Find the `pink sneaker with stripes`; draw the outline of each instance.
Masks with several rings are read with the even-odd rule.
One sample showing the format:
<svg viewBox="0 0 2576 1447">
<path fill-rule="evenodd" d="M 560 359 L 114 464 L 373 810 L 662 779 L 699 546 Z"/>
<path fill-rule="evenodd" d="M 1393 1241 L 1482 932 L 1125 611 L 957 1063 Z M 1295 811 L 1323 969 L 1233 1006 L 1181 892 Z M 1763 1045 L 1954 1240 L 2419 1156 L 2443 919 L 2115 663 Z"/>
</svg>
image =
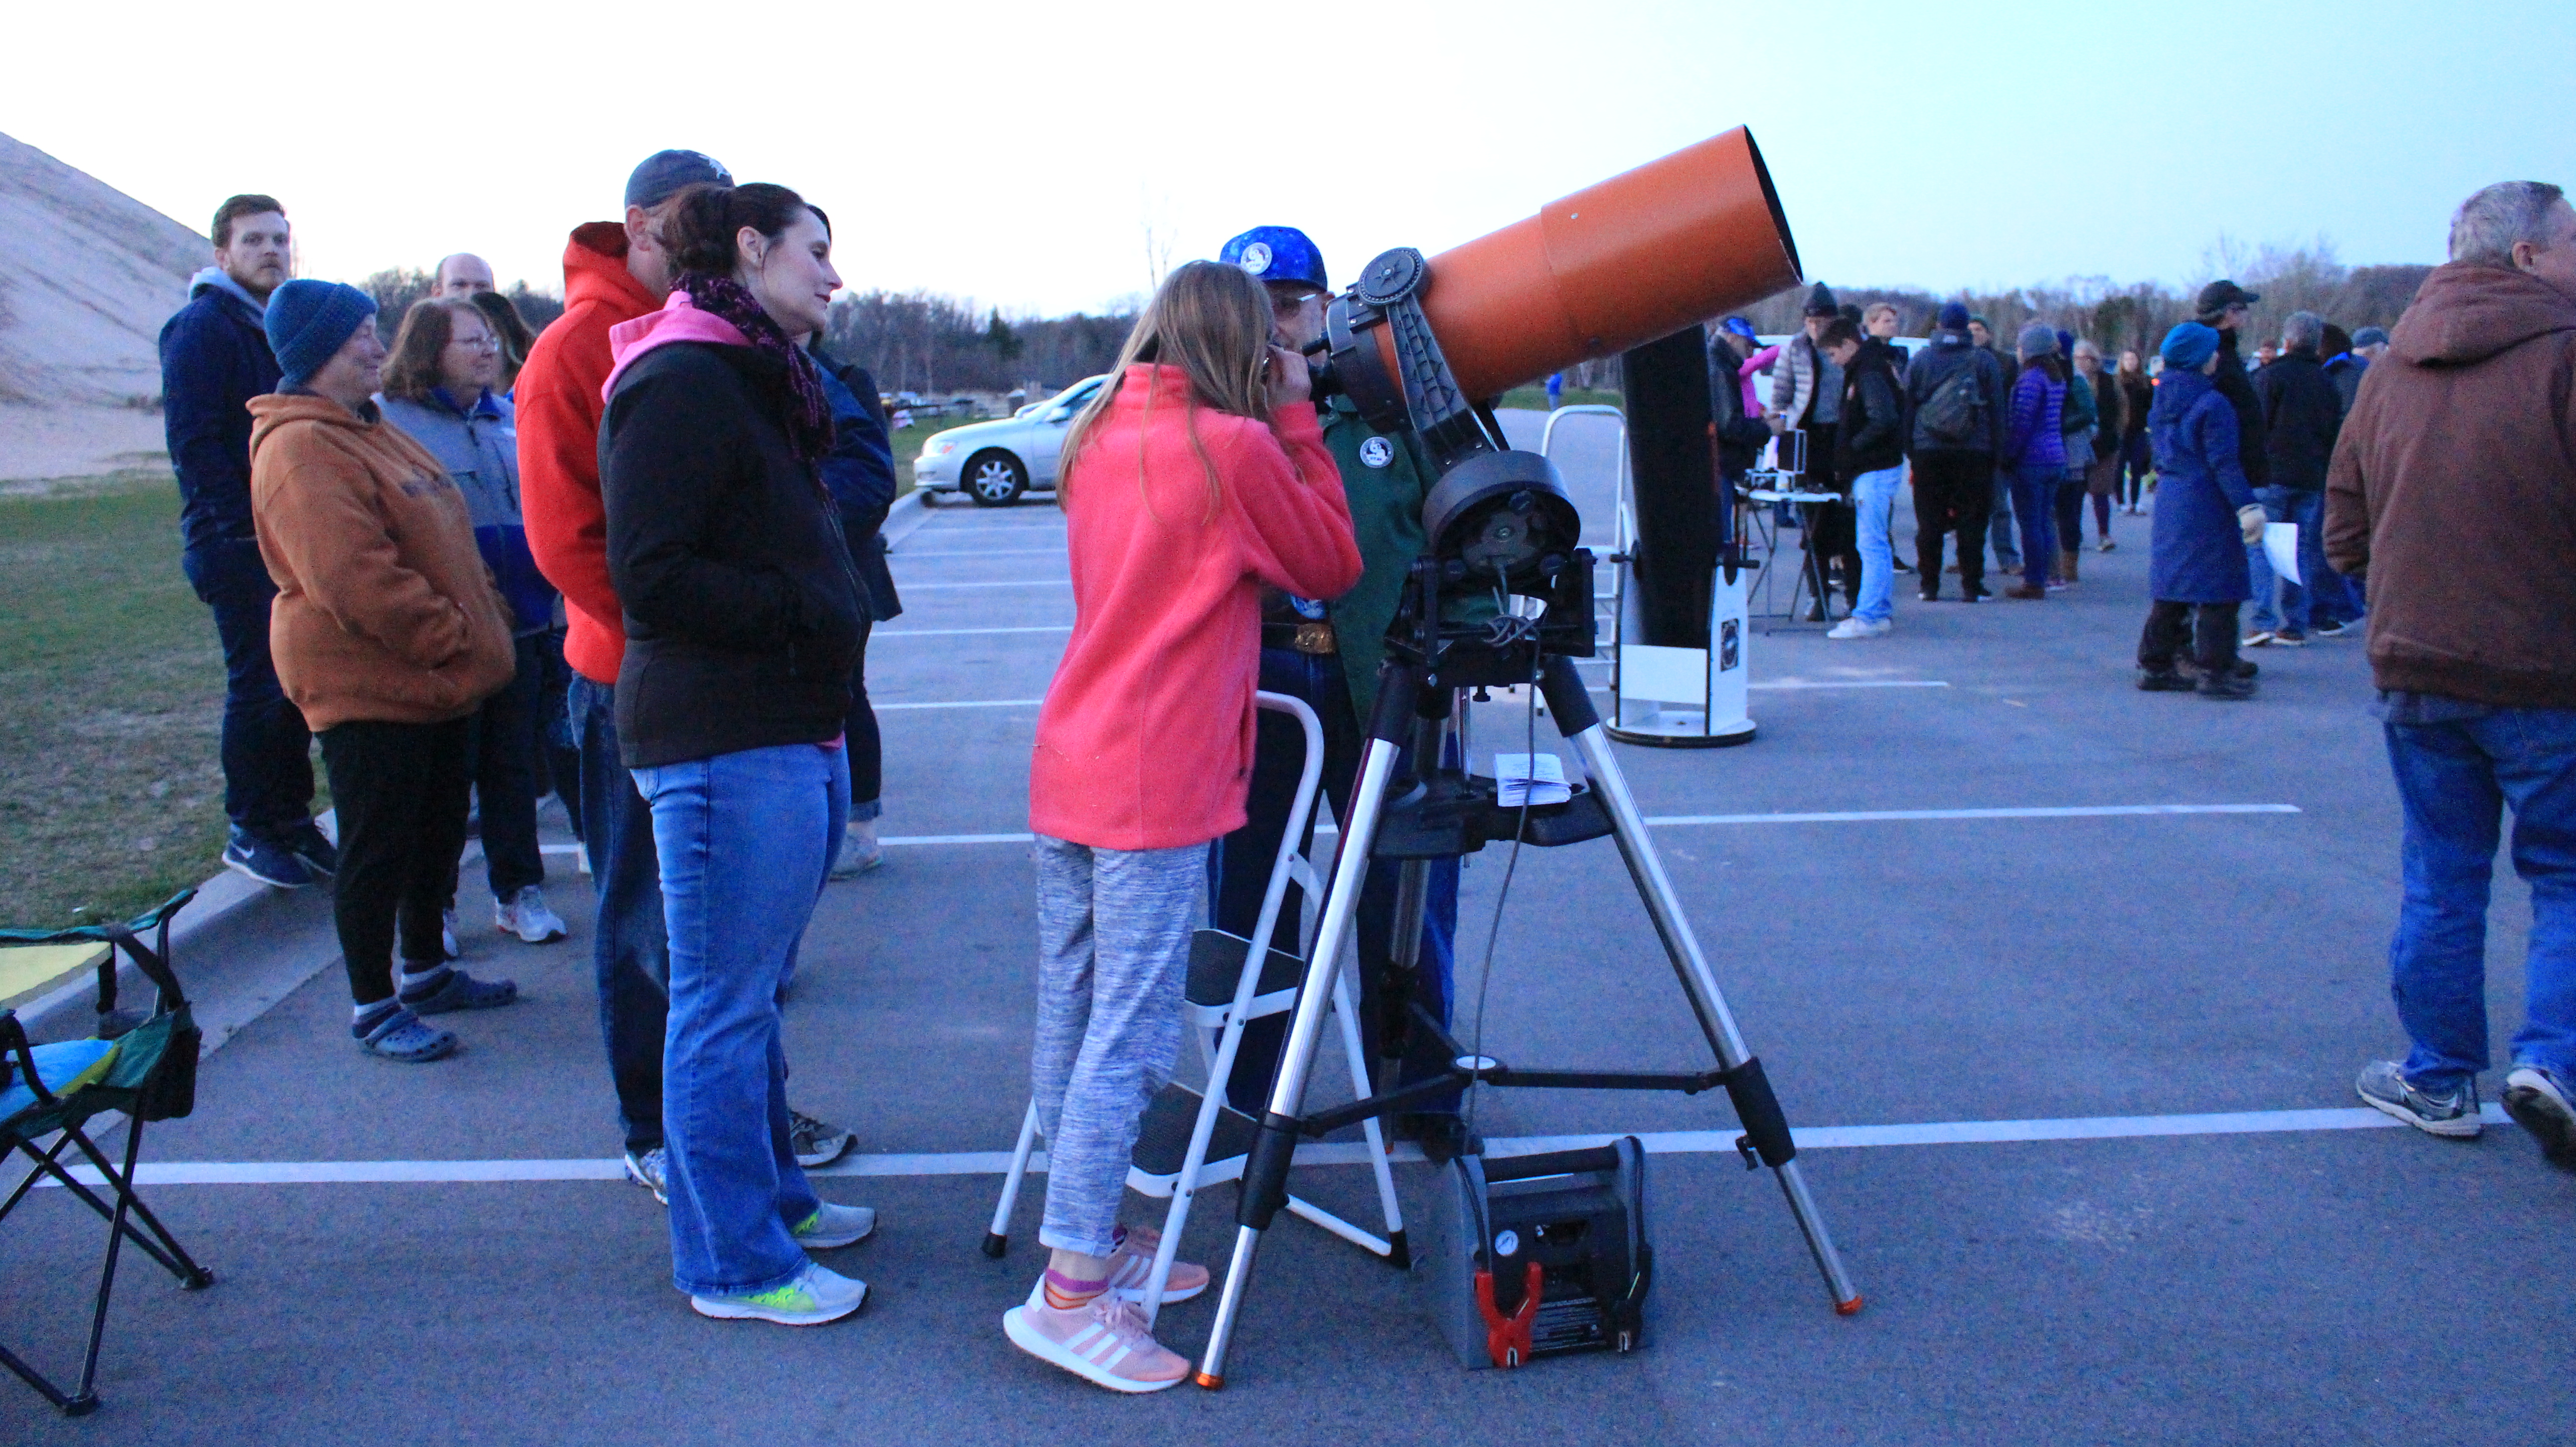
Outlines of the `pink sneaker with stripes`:
<svg viewBox="0 0 2576 1447">
<path fill-rule="evenodd" d="M 1116 1248 L 1109 1260 L 1108 1292 L 1127 1301 L 1143 1303 L 1160 1239 L 1159 1231 L 1152 1228 L 1119 1226 Z M 1206 1291 L 1211 1275 L 1204 1266 L 1175 1259 L 1170 1268 L 1162 1300 L 1165 1305 L 1190 1300 Z"/>
<path fill-rule="evenodd" d="M 1105 1388 L 1124 1393 L 1154 1392 L 1179 1384 L 1189 1374 L 1189 1362 L 1156 1343 L 1139 1307 L 1106 1293 L 1077 1309 L 1057 1310 L 1037 1301 L 1008 1310 L 1002 1318 L 1006 1335 L 1019 1349 Z"/>
</svg>

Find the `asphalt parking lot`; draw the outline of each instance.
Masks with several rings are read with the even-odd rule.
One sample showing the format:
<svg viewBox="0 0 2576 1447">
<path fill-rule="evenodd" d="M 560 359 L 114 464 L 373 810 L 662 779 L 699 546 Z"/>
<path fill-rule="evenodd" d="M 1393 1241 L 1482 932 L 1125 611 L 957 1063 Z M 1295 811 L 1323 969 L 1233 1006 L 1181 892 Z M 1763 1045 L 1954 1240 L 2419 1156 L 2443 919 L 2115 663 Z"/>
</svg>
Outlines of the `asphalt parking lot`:
<svg viewBox="0 0 2576 1447">
<path fill-rule="evenodd" d="M 1036 1271 L 1033 1200 L 1008 1260 L 976 1251 L 1025 1098 L 1033 948 L 1025 805 L 1027 739 L 1071 614 L 1053 506 L 935 510 L 895 550 L 906 615 L 878 629 L 869 668 L 886 740 L 886 867 L 826 890 L 786 1016 L 794 1102 L 859 1134 L 824 1194 L 880 1209 L 878 1237 L 826 1260 L 876 1287 L 864 1315 L 817 1331 L 699 1320 L 671 1287 L 660 1209 L 622 1179 L 588 973 L 588 885 L 558 853 L 548 885 L 575 938 L 531 949 L 482 929 L 478 869 L 466 870 L 470 969 L 517 977 L 525 1003 L 461 1022 L 458 1058 L 413 1069 L 358 1054 L 321 899 L 280 900 L 203 934 L 179 967 L 236 1030 L 205 1062 L 195 1116 L 152 1129 L 148 1196 L 219 1283 L 188 1295 L 129 1254 L 108 1336 L 98 1415 L 72 1423 L 0 1380 L 0 1442 L 1061 1442 L 1122 1430 L 1197 1440 L 1384 1443 L 2547 1442 L 2576 1434 L 2576 1185 L 2501 1122 L 2472 1144 L 2429 1140 L 2358 1107 L 2354 1071 L 2401 1048 L 2383 963 L 2397 904 L 2397 821 L 2358 640 L 2261 651 L 2261 697 L 2235 706 L 2131 689 L 2129 657 L 2145 607 L 2147 518 L 2115 518 L 2120 551 L 2085 554 L 2082 585 L 2043 603 L 1921 604 L 1904 576 L 1891 636 L 1845 644 L 1793 626 L 1753 637 L 1755 744 L 1716 752 L 1622 749 L 1623 765 L 1746 1033 L 1802 1133 L 1806 1174 L 1868 1307 L 1836 1318 L 1773 1186 L 1742 1170 L 1724 1098 L 1494 1091 L 1477 1108 L 1490 1138 L 1648 1133 L 1657 1278 L 1644 1350 L 1466 1374 L 1424 1317 L 1419 1284 L 1296 1222 L 1272 1232 L 1222 1391 L 1117 1399 L 1018 1354 L 997 1327 Z M 1707 1057 L 1611 847 L 1525 853 L 1498 930 L 1482 1039 L 1514 1063 L 1697 1070 Z M 40 1192 L 0 1233 L 0 1339 L 57 1373 L 76 1366 L 98 1224 L 60 1191 Z M 2503 1036 L 2518 1017 L 2527 894 L 2506 875 L 2492 916 L 2490 1008 Z M 1460 993 L 1472 997 L 1502 868 L 1491 850 L 1465 871 Z M 1607 522 L 1607 426 L 1572 423 L 1565 460 L 1589 517 Z M 1368 1173 L 1329 1164 L 1302 1171 L 1300 1192 L 1366 1215 Z M 1221 1269 L 1233 1199 L 1204 1196 L 1186 1252 Z M 1214 1296 L 1166 1310 L 1164 1339 L 1188 1353 L 1203 1339 Z M 1479 752 L 1523 721 L 1500 702 L 1478 710 Z M 1409 1214 L 1425 1215 L 1430 1171 L 1397 1168 Z"/>
</svg>

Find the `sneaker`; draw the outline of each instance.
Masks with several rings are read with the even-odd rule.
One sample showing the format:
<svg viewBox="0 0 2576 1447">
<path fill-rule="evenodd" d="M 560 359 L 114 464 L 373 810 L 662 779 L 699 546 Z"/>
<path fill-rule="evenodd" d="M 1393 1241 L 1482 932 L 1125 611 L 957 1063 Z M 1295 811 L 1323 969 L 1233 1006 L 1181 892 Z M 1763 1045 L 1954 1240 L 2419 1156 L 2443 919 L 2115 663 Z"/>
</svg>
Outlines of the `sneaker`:
<svg viewBox="0 0 2576 1447">
<path fill-rule="evenodd" d="M 793 1326 L 825 1324 L 859 1312 L 869 1291 L 865 1282 L 843 1276 L 809 1261 L 796 1277 L 784 1285 L 762 1292 L 727 1296 L 691 1295 L 691 1307 L 701 1315 L 718 1319 L 752 1319 Z"/>
<path fill-rule="evenodd" d="M 575 845 L 575 860 L 577 873 L 585 877 L 590 877 L 594 872 L 586 841 L 578 841 Z"/>
<path fill-rule="evenodd" d="M 429 981 L 406 992 L 401 1003 L 418 1014 L 431 1015 L 458 1011 L 495 1008 L 511 1004 L 519 998 L 515 982 L 508 980 L 477 981 L 462 970 L 451 967 L 443 970 Z"/>
<path fill-rule="evenodd" d="M 2196 684 L 2197 692 L 2205 698 L 2229 701 L 2249 700 L 2256 695 L 2258 685 L 2254 679 L 2234 672 L 2223 678 L 2204 672 Z"/>
<path fill-rule="evenodd" d="M 510 900 L 496 900 L 495 911 L 496 926 L 501 933 L 516 935 L 521 941 L 532 945 L 555 942 L 566 938 L 568 932 L 564 921 L 549 908 L 540 885 L 528 885 L 519 890 Z"/>
<path fill-rule="evenodd" d="M 2197 686 L 2196 681 L 2177 671 L 2140 669 L 2136 686 L 2141 691 L 2155 692 L 2162 691 L 2193 691 Z"/>
<path fill-rule="evenodd" d="M 624 1157 L 626 1175 L 631 1182 L 650 1191 L 659 1203 L 667 1206 L 667 1149 L 657 1145 L 639 1155 L 629 1150 Z"/>
<path fill-rule="evenodd" d="M 426 1023 L 411 1009 L 398 1004 L 373 1021 L 353 1024 L 353 1034 L 365 1052 L 405 1063 L 427 1063 L 451 1055 L 460 1045 L 455 1033 Z"/>
<path fill-rule="evenodd" d="M 2483 1131 L 2474 1079 L 2466 1082 L 2453 1095 L 2437 1097 L 2418 1089 L 2404 1078 L 2399 1062 L 2382 1060 L 2369 1063 L 2359 1075 L 2355 1090 L 2366 1104 L 2427 1133 L 2448 1138 L 2475 1138 Z"/>
<path fill-rule="evenodd" d="M 850 1150 L 854 1138 L 849 1131 L 819 1119 L 791 1109 L 791 1144 L 798 1165 L 811 1170 L 829 1164 Z"/>
<path fill-rule="evenodd" d="M 2272 642 L 2281 647 L 2303 647 L 2307 640 L 2304 633 L 2284 628 L 2273 633 Z"/>
<path fill-rule="evenodd" d="M 1109 1259 L 1108 1293 L 1133 1302 L 1143 1302 L 1161 1237 L 1157 1229 L 1127 1226 L 1116 1227 L 1116 1248 Z M 1211 1276 L 1204 1266 L 1175 1259 L 1167 1275 L 1163 1301 L 1166 1305 L 1195 1298 L 1206 1290 Z M 1043 1279 L 1031 1301 L 1043 1305 Z"/>
<path fill-rule="evenodd" d="M 2100 540 L 2098 551 L 2108 553 L 2116 550 L 2116 543 L 2110 537 L 2105 537 Z"/>
<path fill-rule="evenodd" d="M 335 876 L 338 862 L 336 847 L 312 819 L 308 818 L 282 832 L 281 839 L 286 848 L 318 879 Z"/>
<path fill-rule="evenodd" d="M 2240 639 L 2240 648 L 2246 648 L 2269 646 L 2275 639 L 2276 635 L 2272 630 L 2256 629 L 2249 632 Z"/>
<path fill-rule="evenodd" d="M 830 874 L 831 879 L 847 879 L 874 870 L 883 863 L 883 848 L 878 839 L 874 820 L 849 824 L 845 830 L 845 837 Z"/>
<path fill-rule="evenodd" d="M 237 824 L 231 828 L 221 858 L 224 866 L 273 888 L 292 889 L 307 887 L 316 881 L 313 872 L 288 846 L 277 839 L 254 833 Z"/>
<path fill-rule="evenodd" d="M 2570 1095 L 2546 1070 L 2524 1064 L 2513 1069 L 2507 1076 L 2501 1105 L 2510 1117 L 2540 1143 L 2545 1160 L 2561 1169 L 2576 1172 L 2576 1105 L 2571 1104 Z"/>
<path fill-rule="evenodd" d="M 461 942 L 458 933 L 458 915 L 452 908 L 442 911 L 442 949 L 446 960 L 453 961 L 462 959 Z"/>
<path fill-rule="evenodd" d="M 809 1250 L 825 1250 L 842 1248 L 866 1239 L 875 1230 L 876 1214 L 872 1208 L 820 1202 L 816 1210 L 804 1220 L 791 1228 L 790 1234 L 799 1246 Z"/>
<path fill-rule="evenodd" d="M 1106 1293 L 1083 1306 L 1061 1311 L 1038 1302 L 1013 1308 L 1002 1315 L 1005 1335 L 1019 1349 L 1105 1388 L 1124 1393 L 1153 1392 L 1177 1385 L 1189 1375 L 1189 1362 L 1156 1342 L 1139 1307 Z"/>
<path fill-rule="evenodd" d="M 1892 625 L 1890 620 L 1867 620 L 1854 616 L 1845 618 L 1825 635 L 1829 640 L 1851 640 L 1881 637 L 1890 632 Z"/>
<path fill-rule="evenodd" d="M 1928 603 L 1939 601 L 1940 596 L 1937 591 L 1927 589 L 1919 592 L 1918 596 L 1921 601 Z"/>
<path fill-rule="evenodd" d="M 2316 638 L 2325 639 L 2344 637 L 2354 631 L 2353 625 L 2329 620 L 2317 623 L 2311 628 L 2311 635 Z"/>
</svg>

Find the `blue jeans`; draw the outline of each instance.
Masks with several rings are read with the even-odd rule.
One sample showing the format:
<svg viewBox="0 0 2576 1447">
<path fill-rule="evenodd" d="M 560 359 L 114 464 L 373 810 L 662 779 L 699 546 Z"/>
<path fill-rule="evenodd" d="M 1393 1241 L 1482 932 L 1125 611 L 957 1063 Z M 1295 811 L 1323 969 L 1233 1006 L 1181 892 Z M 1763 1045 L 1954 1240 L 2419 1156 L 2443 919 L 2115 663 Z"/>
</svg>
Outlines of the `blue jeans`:
<svg viewBox="0 0 2576 1447">
<path fill-rule="evenodd" d="M 667 1188 L 675 1286 L 696 1295 L 740 1295 L 773 1289 L 798 1275 L 807 1260 L 789 1231 L 818 1207 L 791 1145 L 778 996 L 838 848 L 849 807 L 846 751 L 799 744 L 755 749 L 632 771 L 637 787 L 650 802 L 670 948 L 670 1006 L 663 1065 Z"/>
<path fill-rule="evenodd" d="M 2503 806 L 2513 807 L 2512 865 L 2530 887 L 2533 911 L 2526 960 L 2526 1022 L 2511 1041 L 2515 1063 L 2540 1066 L 2561 1081 L 2576 1082 L 2576 710 L 2499 708 L 2434 699 L 2434 722 L 2386 724 L 2387 746 L 2404 810 L 2403 905 L 2391 947 L 2392 997 L 2413 1045 L 2402 1069 L 2411 1083 L 2443 1094 L 2490 1065 L 2485 984 L 2486 915 Z"/>
<path fill-rule="evenodd" d="M 2297 583 L 2275 573 L 2260 542 L 2247 546 L 2253 606 L 2249 627 L 2264 630 L 2280 629 L 2305 635 L 2310 629 L 2312 614 L 2327 601 L 2324 580 L 2329 577 L 2322 544 L 2323 492 L 2268 486 L 2254 490 L 2269 522 L 2290 523 L 2299 526 L 2298 557 L 2301 574 L 2308 584 Z M 2336 585 L 2334 595 L 2340 600 L 2342 590 Z"/>
<path fill-rule="evenodd" d="M 309 819 L 316 786 L 310 759 L 311 737 L 301 712 L 284 696 L 268 647 L 271 605 L 278 591 L 253 540 L 223 540 L 183 551 L 181 568 L 195 593 L 212 610 L 226 669 L 226 690 L 218 752 L 225 777 L 225 809 L 233 825 L 268 838 Z"/>
<path fill-rule="evenodd" d="M 600 1020 L 627 1151 L 640 1155 L 663 1144 L 663 1057 L 668 1006 L 668 940 L 651 809 L 621 761 L 614 717 L 614 689 L 575 674 L 568 686 L 567 702 L 578 745 L 582 807 L 597 903 L 593 937 Z"/>
<path fill-rule="evenodd" d="M 2056 548 L 2054 514 L 2056 494 L 2065 473 L 2062 463 L 2026 463 L 2013 470 L 2012 479 L 2013 504 L 2019 519 L 2021 566 L 2025 587 L 2044 589 L 2054 565 Z"/>
<path fill-rule="evenodd" d="M 1902 465 L 1859 475 L 1853 486 L 1853 503 L 1857 513 L 1858 547 L 1862 562 L 1860 592 L 1852 615 L 1867 621 L 1884 621 L 1892 615 L 1893 549 L 1891 535 L 1893 503 L 1904 472 Z"/>
<path fill-rule="evenodd" d="M 1992 482 L 1992 504 L 1989 511 L 1988 528 L 1997 573 L 2010 573 L 2022 567 L 2022 560 L 2014 545 L 2015 530 L 2014 486 L 2010 472 L 1997 469 Z"/>
</svg>

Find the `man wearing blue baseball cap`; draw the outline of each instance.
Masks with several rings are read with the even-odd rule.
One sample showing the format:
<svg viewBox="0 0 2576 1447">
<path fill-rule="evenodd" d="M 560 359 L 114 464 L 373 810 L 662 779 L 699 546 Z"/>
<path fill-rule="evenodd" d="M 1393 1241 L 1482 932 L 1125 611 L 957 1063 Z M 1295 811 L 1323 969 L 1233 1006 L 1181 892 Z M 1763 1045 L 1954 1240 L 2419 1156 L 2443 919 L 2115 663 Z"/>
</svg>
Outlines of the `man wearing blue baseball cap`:
<svg viewBox="0 0 2576 1447">
<path fill-rule="evenodd" d="M 1377 672 L 1408 569 L 1425 547 L 1420 510 L 1433 475 L 1410 436 L 1375 432 L 1346 396 L 1317 399 L 1325 439 L 1338 464 L 1365 570 L 1358 585 L 1338 600 L 1304 599 L 1276 593 L 1264 601 L 1260 688 L 1301 698 L 1315 709 L 1325 736 L 1324 798 L 1348 800 L 1364 741 L 1362 728 L 1374 705 Z M 1436 1075 L 1447 1065 L 1440 1046 L 1403 1029 L 1409 1006 L 1417 1004 L 1445 1026 L 1450 1017 L 1459 863 L 1453 858 L 1430 863 L 1417 959 L 1408 979 L 1398 965 L 1394 943 L 1398 865 L 1373 861 L 1359 904 L 1360 1015 L 1372 1058 L 1400 1056 L 1395 1081 L 1379 1081 L 1379 1088 Z M 1261 714 L 1245 826 L 1220 842 L 1215 912 L 1217 927 L 1248 936 L 1256 920 L 1302 765 L 1302 731 L 1274 714 Z M 1329 287 L 1322 257 L 1310 238 L 1294 227 L 1259 226 L 1227 241 L 1218 258 L 1259 278 L 1271 294 L 1278 342 L 1300 350 L 1322 338 Z M 1257 1115 L 1264 1109 L 1287 1017 L 1279 1014 L 1249 1024 L 1227 1092 L 1234 1107 Z M 1452 1092 L 1405 1115 L 1398 1127 L 1444 1161 L 1464 1140 Z M 1296 898 L 1283 904 L 1279 942 L 1296 951 Z"/>
</svg>

